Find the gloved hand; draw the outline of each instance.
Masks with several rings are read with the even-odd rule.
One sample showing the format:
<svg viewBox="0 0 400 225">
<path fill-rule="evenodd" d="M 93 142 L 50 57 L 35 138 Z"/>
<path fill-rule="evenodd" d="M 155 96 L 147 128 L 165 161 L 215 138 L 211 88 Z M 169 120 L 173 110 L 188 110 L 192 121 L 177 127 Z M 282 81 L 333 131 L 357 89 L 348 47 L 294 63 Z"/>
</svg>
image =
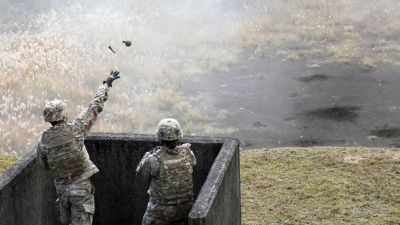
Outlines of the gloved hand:
<svg viewBox="0 0 400 225">
<path fill-rule="evenodd" d="M 103 80 L 103 84 L 107 83 L 109 87 L 112 87 L 112 82 L 117 79 L 120 78 L 119 73 L 118 71 L 111 71 L 110 74 L 104 82 Z"/>
</svg>

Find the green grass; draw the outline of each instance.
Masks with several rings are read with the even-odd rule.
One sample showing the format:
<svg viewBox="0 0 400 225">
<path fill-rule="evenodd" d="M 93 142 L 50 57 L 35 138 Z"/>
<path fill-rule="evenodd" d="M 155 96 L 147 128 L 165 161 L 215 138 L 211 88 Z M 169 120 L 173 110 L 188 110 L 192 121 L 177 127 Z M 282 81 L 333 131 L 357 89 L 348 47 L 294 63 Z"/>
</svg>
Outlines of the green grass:
<svg viewBox="0 0 400 225">
<path fill-rule="evenodd" d="M 242 224 L 400 224 L 400 149 L 394 149 L 322 147 L 314 148 L 285 148 L 263 149 L 241 152 Z"/>
<path fill-rule="evenodd" d="M 0 153 L 0 175 L 1 175 L 12 165 L 16 162 L 19 158 L 15 156 L 5 155 L 1 155 Z"/>
</svg>

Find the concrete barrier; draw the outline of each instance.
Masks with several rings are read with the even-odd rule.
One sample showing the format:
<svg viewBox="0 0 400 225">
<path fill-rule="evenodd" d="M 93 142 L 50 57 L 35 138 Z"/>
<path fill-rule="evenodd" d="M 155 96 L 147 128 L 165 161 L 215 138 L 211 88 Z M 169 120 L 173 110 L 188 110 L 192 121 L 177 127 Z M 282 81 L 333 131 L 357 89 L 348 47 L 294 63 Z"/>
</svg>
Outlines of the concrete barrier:
<svg viewBox="0 0 400 225">
<path fill-rule="evenodd" d="M 111 224 L 124 225 L 140 224 L 148 202 L 147 185 L 141 182 L 135 178 L 135 169 L 145 152 L 160 144 L 153 135 L 116 134 L 112 133 L 92 133 L 84 140 L 92 161 L 99 167 L 100 172 L 91 178 L 96 190 L 95 194 L 96 208 L 93 224 Z M 187 137 L 181 141 L 192 143 L 192 149 L 197 158 L 197 165 L 194 171 L 194 193 L 196 201 L 189 217 L 189 224 L 241 224 L 240 185 L 239 162 L 239 144 L 236 139 L 224 138 L 196 137 Z M 14 165 L 0 177 L 0 224 L 9 225 L 23 225 L 27 224 L 50 225 L 57 224 L 57 214 L 54 203 L 56 196 L 50 173 L 42 168 L 36 159 L 36 151 L 32 150 Z"/>
</svg>

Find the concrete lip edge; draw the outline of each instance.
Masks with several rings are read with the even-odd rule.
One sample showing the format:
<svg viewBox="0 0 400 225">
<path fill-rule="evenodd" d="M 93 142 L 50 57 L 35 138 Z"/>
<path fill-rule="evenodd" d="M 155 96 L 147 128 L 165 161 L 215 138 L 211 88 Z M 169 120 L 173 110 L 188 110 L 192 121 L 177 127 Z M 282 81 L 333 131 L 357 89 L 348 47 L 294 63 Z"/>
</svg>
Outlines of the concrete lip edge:
<svg viewBox="0 0 400 225">
<path fill-rule="evenodd" d="M 95 133 L 89 133 L 85 140 L 113 140 L 128 141 L 134 139 L 140 141 L 150 141 L 159 142 L 156 137 L 155 135 L 147 134 L 143 134 L 121 133 L 109 133 L 97 132 Z M 233 139 L 233 138 L 214 136 L 184 136 L 181 140 L 180 142 L 183 143 L 187 142 L 189 143 L 193 142 L 198 143 L 218 143 L 222 144 L 227 141 Z"/>
<path fill-rule="evenodd" d="M 205 218 L 209 212 L 221 184 L 228 169 L 229 162 L 232 160 L 236 150 L 239 145 L 239 140 L 232 138 L 223 138 L 224 142 L 220 152 L 215 160 L 204 184 L 199 194 L 189 215 L 189 218 L 194 219 L 198 219 Z M 218 167 L 219 165 L 223 165 L 222 167 Z"/>
<path fill-rule="evenodd" d="M 26 154 L 13 165 L 4 172 L 0 177 L 0 199 L 1 199 L 5 192 L 6 192 L 11 189 L 14 185 L 31 170 L 35 168 L 36 162 L 36 149 L 32 150 Z"/>
</svg>

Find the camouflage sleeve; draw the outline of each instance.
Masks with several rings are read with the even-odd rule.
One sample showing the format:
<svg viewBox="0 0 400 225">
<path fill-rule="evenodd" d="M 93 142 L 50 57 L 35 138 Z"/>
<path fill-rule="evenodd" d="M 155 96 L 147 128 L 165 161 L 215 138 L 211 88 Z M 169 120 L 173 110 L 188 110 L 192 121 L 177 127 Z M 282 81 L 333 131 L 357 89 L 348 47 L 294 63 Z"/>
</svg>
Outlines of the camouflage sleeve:
<svg viewBox="0 0 400 225">
<path fill-rule="evenodd" d="M 191 145 L 192 144 L 186 143 L 184 144 L 183 144 L 180 146 L 184 148 L 185 150 L 186 148 L 186 154 L 188 154 L 190 158 L 191 162 L 191 166 L 193 167 L 196 166 L 197 163 L 196 158 L 192 150 L 190 149 Z"/>
<path fill-rule="evenodd" d="M 102 112 L 104 106 L 104 102 L 108 99 L 108 91 L 107 86 L 104 84 L 99 87 L 99 88 L 96 95 L 93 99 L 89 106 L 76 117 L 74 122 L 77 129 L 75 132 L 80 132 L 83 136 L 82 138 L 84 139 L 94 123 L 97 120 L 98 114 Z"/>
<path fill-rule="evenodd" d="M 151 153 L 147 152 L 146 153 L 141 160 L 138 165 L 136 169 L 136 175 L 138 179 L 146 183 L 148 183 L 150 182 L 151 174 L 151 167 L 149 162 L 149 158 L 150 154 Z"/>
</svg>

